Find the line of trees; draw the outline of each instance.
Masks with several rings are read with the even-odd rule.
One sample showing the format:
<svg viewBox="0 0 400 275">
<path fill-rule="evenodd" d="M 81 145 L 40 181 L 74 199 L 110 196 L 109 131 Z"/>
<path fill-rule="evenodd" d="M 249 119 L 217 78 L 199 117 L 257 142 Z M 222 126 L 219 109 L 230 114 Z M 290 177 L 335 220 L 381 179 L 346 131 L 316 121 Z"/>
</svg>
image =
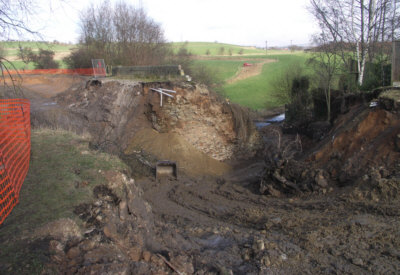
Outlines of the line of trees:
<svg viewBox="0 0 400 275">
<path fill-rule="evenodd" d="M 313 98 L 314 116 L 318 112 L 325 111 L 325 119 L 329 122 L 332 116 L 331 109 L 332 92 L 337 89 L 348 91 L 363 89 L 367 90 L 386 85 L 390 85 L 390 70 L 392 41 L 398 39 L 400 34 L 400 0 L 310 0 L 309 10 L 317 21 L 321 31 L 313 37 L 314 47 L 309 58 L 305 64 L 308 65 L 307 76 L 310 80 L 309 95 Z M 272 83 L 275 88 L 277 99 L 288 104 L 288 108 L 292 111 L 294 120 L 307 120 L 310 114 L 300 114 L 298 110 L 300 105 L 304 104 L 305 100 L 298 101 L 296 95 L 300 94 L 295 84 L 303 78 L 305 71 L 294 67 L 287 69 L 277 81 Z M 324 110 L 320 109 L 325 105 Z M 304 88 L 300 90 L 304 93 Z"/>
<path fill-rule="evenodd" d="M 107 64 L 116 65 L 149 65 L 162 64 L 165 60 L 169 50 L 164 37 L 163 31 L 160 25 L 147 16 L 143 8 L 137 8 L 122 1 L 117 2 L 113 7 L 109 1 L 105 1 L 96 6 L 93 4 L 81 12 L 80 21 L 80 46 L 72 52 L 71 56 L 65 59 L 66 63 L 71 67 L 84 67 L 91 66 L 90 60 L 93 58 L 104 58 Z"/>
<path fill-rule="evenodd" d="M 351 65 L 349 63 L 353 57 L 357 62 L 358 80 L 358 84 L 363 86 L 367 61 L 372 62 L 378 59 L 382 62 L 387 62 L 390 55 L 390 48 L 386 42 L 391 41 L 397 38 L 399 34 L 400 20 L 400 13 L 399 15 L 400 4 L 398 0 L 310 0 L 310 10 L 318 22 L 323 36 L 321 43 L 330 43 L 332 42 L 336 44 L 335 52 L 340 55 L 343 62 L 350 69 Z"/>
</svg>

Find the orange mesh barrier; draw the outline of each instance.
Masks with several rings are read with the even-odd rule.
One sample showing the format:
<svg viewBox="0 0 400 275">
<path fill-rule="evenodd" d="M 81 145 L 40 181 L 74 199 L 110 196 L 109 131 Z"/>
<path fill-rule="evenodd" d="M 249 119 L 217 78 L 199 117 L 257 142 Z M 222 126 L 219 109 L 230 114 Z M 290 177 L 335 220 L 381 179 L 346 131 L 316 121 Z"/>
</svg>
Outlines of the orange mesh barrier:
<svg viewBox="0 0 400 275">
<path fill-rule="evenodd" d="M 90 76 L 95 75 L 104 75 L 104 77 L 106 73 L 105 68 L 96 68 L 94 73 L 94 68 L 81 68 L 77 69 L 43 69 L 23 70 L 14 71 L 16 70 L 10 70 L 9 73 L 13 75 L 18 74 L 22 75 L 35 74 L 67 74 L 72 75 L 76 74 L 81 75 L 86 75 Z"/>
<path fill-rule="evenodd" d="M 14 206 L 18 203 L 18 199 L 20 190 L 29 168 L 30 152 L 31 143 L 30 142 L 30 104 L 28 99 L 1 99 L 0 102 L 0 225 L 10 213 Z"/>
</svg>

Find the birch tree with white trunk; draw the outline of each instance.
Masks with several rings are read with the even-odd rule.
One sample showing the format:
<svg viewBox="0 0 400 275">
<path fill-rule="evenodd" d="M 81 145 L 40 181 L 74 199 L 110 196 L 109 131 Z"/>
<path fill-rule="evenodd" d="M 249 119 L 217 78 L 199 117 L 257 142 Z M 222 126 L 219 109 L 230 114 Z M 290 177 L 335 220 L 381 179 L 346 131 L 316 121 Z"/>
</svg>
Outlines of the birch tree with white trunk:
<svg viewBox="0 0 400 275">
<path fill-rule="evenodd" d="M 376 50 L 376 42 L 382 43 L 396 39 L 399 34 L 399 0 L 310 0 L 310 11 L 316 19 L 323 33 L 329 33 L 333 43 L 338 43 L 341 47 L 341 56 L 345 64 L 349 67 L 349 53 L 352 53 L 357 63 L 358 75 L 358 84 L 362 85 L 364 81 L 364 77 L 367 59 L 372 60 Z"/>
</svg>

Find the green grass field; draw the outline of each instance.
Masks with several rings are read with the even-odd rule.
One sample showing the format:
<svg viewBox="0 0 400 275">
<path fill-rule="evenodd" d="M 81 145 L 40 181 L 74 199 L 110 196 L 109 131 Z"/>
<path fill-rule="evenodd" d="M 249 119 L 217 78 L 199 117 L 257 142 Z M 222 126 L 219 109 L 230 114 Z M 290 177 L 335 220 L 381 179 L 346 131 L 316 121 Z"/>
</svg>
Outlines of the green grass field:
<svg viewBox="0 0 400 275">
<path fill-rule="evenodd" d="M 195 60 L 195 63 L 200 64 L 207 66 L 211 68 L 215 68 L 218 75 L 216 76 L 220 79 L 224 81 L 228 80 L 228 79 L 233 77 L 243 65 L 244 62 L 253 63 L 255 62 L 250 58 L 246 59 L 242 61 L 243 60 L 238 60 L 233 58 L 231 59 L 227 59 L 219 60 L 221 59 L 211 60 Z"/>
<path fill-rule="evenodd" d="M 239 51 L 243 49 L 243 55 L 258 54 L 265 54 L 265 50 L 260 49 L 253 47 L 248 47 L 229 44 L 220 43 L 204 42 L 173 42 L 171 44 L 174 52 L 177 52 L 179 48 L 186 44 L 188 49 L 192 54 L 199 55 L 206 55 L 207 50 L 211 51 L 210 52 L 210 56 L 220 55 L 220 50 L 222 46 L 224 49 L 223 55 L 229 56 L 229 50 L 231 50 L 233 55 L 239 55 Z"/>
<path fill-rule="evenodd" d="M 296 64 L 304 65 L 309 55 L 302 52 L 293 52 L 283 51 L 273 51 L 274 54 L 249 56 L 243 56 L 238 60 L 239 57 L 227 57 L 223 59 L 219 58 L 214 60 L 198 60 L 194 61 L 216 69 L 219 78 L 225 81 L 234 76 L 243 65 L 244 62 L 253 63 L 260 62 L 264 59 L 275 59 L 277 62 L 265 64 L 260 75 L 252 77 L 230 84 L 225 84 L 221 87 L 217 88 L 217 92 L 230 99 L 231 101 L 255 110 L 259 109 L 272 108 L 277 107 L 282 104 L 271 96 L 273 92 L 272 81 L 280 75 L 287 68 Z"/>
<path fill-rule="evenodd" d="M 260 109 L 271 108 L 279 106 L 281 104 L 277 100 L 272 97 L 273 88 L 270 82 L 287 68 L 295 63 L 304 64 L 307 58 L 306 55 L 289 55 L 268 55 L 268 58 L 278 59 L 278 62 L 265 64 L 261 74 L 232 84 L 227 84 L 222 87 L 222 91 L 231 101 L 250 108 L 253 109 Z"/>
<path fill-rule="evenodd" d="M 60 68 L 66 68 L 66 64 L 62 61 L 62 57 L 66 55 L 70 52 L 72 48 L 76 47 L 76 45 L 64 44 L 57 44 L 45 42 L 25 41 L 0 41 L 0 45 L 5 51 L 5 58 L 13 63 L 12 67 L 12 65 L 6 63 L 5 66 L 10 69 L 13 69 L 13 65 L 18 70 L 23 69 L 34 69 L 34 63 L 25 64 L 25 63 L 18 59 L 17 55 L 19 46 L 32 48 L 33 52 L 37 52 L 41 49 L 51 50 L 55 52 L 55 56 L 54 59 L 60 64 Z"/>
<path fill-rule="evenodd" d="M 53 51 L 57 53 L 58 52 L 66 52 L 70 51 L 71 48 L 75 47 L 75 45 L 65 44 L 56 44 L 47 42 L 23 41 L 1 41 L 0 44 L 6 51 L 6 55 L 9 56 L 16 56 L 20 45 L 23 47 L 28 47 L 32 48 L 33 51 L 37 51 L 40 49 L 39 48 L 52 50 Z"/>
</svg>

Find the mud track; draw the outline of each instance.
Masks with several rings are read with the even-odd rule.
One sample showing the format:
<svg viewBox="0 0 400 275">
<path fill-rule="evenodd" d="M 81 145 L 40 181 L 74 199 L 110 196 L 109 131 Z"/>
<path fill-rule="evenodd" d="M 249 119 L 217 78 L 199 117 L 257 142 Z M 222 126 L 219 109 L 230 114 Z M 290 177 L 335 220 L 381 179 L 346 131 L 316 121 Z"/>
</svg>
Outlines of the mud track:
<svg viewBox="0 0 400 275">
<path fill-rule="evenodd" d="M 153 176 L 135 180 L 143 192 L 143 197 L 151 207 L 151 215 L 154 215 L 154 227 L 133 223 L 134 228 L 143 228 L 152 235 L 145 242 L 145 249 L 155 254 L 183 256 L 182 265 L 190 266 L 184 272 L 198 274 L 377 274 L 396 274 L 400 268 L 400 205 L 398 180 L 384 179 L 378 182 L 364 180 L 324 192 L 280 198 L 272 198 L 258 194 L 258 180 L 264 168 L 263 163 L 249 163 L 222 177 L 189 177 L 181 173 L 178 180 L 168 180 L 156 181 Z M 98 228 L 98 232 L 107 232 L 102 228 Z M 148 274 L 150 270 L 146 272 L 136 274 Z M 141 264 L 139 256 L 136 261 Z"/>
<path fill-rule="evenodd" d="M 244 67 L 240 67 L 238 71 L 235 76 L 227 80 L 227 84 L 231 84 L 248 78 L 256 76 L 260 74 L 261 74 L 263 66 L 268 63 L 276 62 L 276 60 L 269 59 L 271 60 L 265 60 L 259 63 L 255 63 L 251 66 Z"/>
<path fill-rule="evenodd" d="M 144 198 L 151 204 L 158 227 L 157 233 L 161 243 L 171 251 L 192 256 L 195 270 L 215 270 L 221 272 L 225 269 L 231 270 L 236 274 L 297 274 L 299 268 L 309 274 L 332 273 L 394 273 L 399 267 L 399 231 L 393 232 L 400 224 L 400 210 L 394 204 L 384 203 L 379 204 L 363 200 L 355 200 L 347 195 L 348 189 L 333 194 L 289 199 L 275 199 L 261 196 L 253 192 L 251 184 L 235 183 L 223 178 L 193 179 L 185 178 L 178 181 L 157 182 L 146 180 L 138 181 L 144 191 Z M 388 242 L 394 244 L 387 247 L 380 242 Z"/>
</svg>

